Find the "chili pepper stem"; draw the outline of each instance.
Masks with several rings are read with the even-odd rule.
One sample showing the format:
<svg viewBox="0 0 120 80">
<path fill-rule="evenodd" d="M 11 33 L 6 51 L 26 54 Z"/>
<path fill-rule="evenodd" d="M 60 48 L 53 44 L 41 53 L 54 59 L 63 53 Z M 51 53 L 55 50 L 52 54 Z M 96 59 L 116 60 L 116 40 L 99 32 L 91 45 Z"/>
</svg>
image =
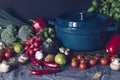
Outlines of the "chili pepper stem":
<svg viewBox="0 0 120 80">
<path fill-rule="evenodd" d="M 43 69 L 43 68 L 40 64 L 39 67 L 42 71 Z"/>
<path fill-rule="evenodd" d="M 35 23 L 35 20 L 31 19 L 28 20 L 32 22 Z"/>
</svg>

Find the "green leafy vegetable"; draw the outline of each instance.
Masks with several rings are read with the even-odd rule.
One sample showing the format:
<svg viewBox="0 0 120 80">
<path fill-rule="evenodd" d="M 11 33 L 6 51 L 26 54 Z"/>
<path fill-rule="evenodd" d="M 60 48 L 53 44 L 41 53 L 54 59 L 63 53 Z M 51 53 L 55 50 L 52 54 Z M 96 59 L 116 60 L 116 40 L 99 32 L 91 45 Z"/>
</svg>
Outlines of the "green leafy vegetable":
<svg viewBox="0 0 120 80">
<path fill-rule="evenodd" d="M 92 0 L 91 5 L 88 9 L 88 12 L 96 12 L 104 14 L 107 16 L 109 16 L 112 20 L 113 21 L 118 24 L 120 24 L 120 0 L 101 0 L 101 2 L 102 3 L 98 4 L 97 0 Z"/>
<path fill-rule="evenodd" d="M 19 38 L 23 41 L 25 41 L 31 37 L 32 34 L 33 36 L 33 31 L 31 27 L 27 25 L 24 25 L 19 29 L 18 34 L 18 38 Z"/>
<path fill-rule="evenodd" d="M 6 26 L 7 28 L 2 31 L 1 36 L 1 40 L 8 46 L 13 45 L 13 44 L 17 39 L 17 33 L 16 26 L 12 24 L 10 24 Z"/>
<path fill-rule="evenodd" d="M 41 36 L 46 40 L 48 38 L 54 38 L 55 36 L 55 32 L 53 28 L 45 28 L 36 34 L 38 35 L 36 36 Z"/>
</svg>

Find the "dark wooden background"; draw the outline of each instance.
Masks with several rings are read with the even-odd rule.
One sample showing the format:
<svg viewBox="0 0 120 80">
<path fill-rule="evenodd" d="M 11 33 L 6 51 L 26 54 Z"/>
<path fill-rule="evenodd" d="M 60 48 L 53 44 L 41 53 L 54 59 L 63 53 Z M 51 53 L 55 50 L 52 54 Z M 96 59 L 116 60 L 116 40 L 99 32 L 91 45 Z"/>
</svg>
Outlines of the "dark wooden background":
<svg viewBox="0 0 120 80">
<path fill-rule="evenodd" d="M 4 9 L 6 11 L 12 15 L 22 20 L 27 21 L 29 20 L 27 19 L 35 19 L 39 17 L 45 19 L 45 20 L 52 19 L 58 16 L 63 13 L 70 12 L 86 11 L 91 4 L 91 0 L 0 0 L 0 8 Z"/>
</svg>

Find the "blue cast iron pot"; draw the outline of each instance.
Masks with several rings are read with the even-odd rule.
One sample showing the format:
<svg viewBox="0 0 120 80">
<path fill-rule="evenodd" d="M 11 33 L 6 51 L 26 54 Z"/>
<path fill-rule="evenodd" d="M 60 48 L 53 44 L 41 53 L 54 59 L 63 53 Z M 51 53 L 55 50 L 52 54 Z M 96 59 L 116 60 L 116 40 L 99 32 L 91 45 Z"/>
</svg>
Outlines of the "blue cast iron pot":
<svg viewBox="0 0 120 80">
<path fill-rule="evenodd" d="M 113 33 L 117 30 L 116 26 L 107 26 L 106 21 L 108 18 L 108 17 L 102 14 L 88 13 L 66 13 L 68 14 L 59 15 L 61 16 L 57 17 L 55 21 L 49 21 L 49 24 L 55 25 L 55 29 L 57 37 L 60 39 L 63 44 L 64 47 L 69 48 L 72 50 L 77 51 L 89 51 L 101 49 L 105 46 L 105 42 L 106 42 L 109 36 L 111 36 L 111 34 L 105 36 L 106 32 L 107 34 L 109 33 Z"/>
</svg>

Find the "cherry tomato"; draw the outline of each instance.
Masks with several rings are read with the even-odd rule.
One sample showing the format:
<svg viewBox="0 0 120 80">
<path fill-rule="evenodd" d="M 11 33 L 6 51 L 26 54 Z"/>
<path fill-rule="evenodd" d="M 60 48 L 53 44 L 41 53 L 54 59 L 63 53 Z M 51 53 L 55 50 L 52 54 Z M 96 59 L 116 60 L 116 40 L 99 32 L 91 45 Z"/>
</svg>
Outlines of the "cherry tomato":
<svg viewBox="0 0 120 80">
<path fill-rule="evenodd" d="M 5 53 L 4 51 L 4 56 L 6 59 L 11 58 L 13 53 L 6 51 Z"/>
<path fill-rule="evenodd" d="M 73 57 L 71 61 L 77 61 L 77 58 L 75 57 Z"/>
<path fill-rule="evenodd" d="M 118 57 L 116 55 L 112 55 L 110 58 L 110 62 L 112 62 Z"/>
<path fill-rule="evenodd" d="M 80 63 L 79 67 L 80 67 L 81 70 L 83 70 L 87 69 L 87 64 L 85 63 Z"/>
<path fill-rule="evenodd" d="M 9 48 L 8 47 L 7 52 L 13 53 L 13 49 Z"/>
<path fill-rule="evenodd" d="M 106 55 L 104 56 L 108 61 L 109 63 L 110 60 L 111 55 L 110 57 L 110 55 Z"/>
<path fill-rule="evenodd" d="M 6 59 L 11 58 L 13 54 L 13 49 L 9 48 L 7 48 L 4 52 L 3 54 Z"/>
<path fill-rule="evenodd" d="M 87 63 L 87 59 L 86 61 L 84 58 L 80 60 L 80 63 Z"/>
<path fill-rule="evenodd" d="M 5 54 L 3 53 L 7 50 L 4 49 L 0 51 L 2 52 L 0 53 Z"/>
<path fill-rule="evenodd" d="M 107 58 L 103 57 L 100 62 L 102 66 L 103 65 L 107 65 L 109 62 Z"/>
<path fill-rule="evenodd" d="M 95 66 L 97 63 L 95 59 L 90 59 L 89 63 L 91 66 Z"/>
<path fill-rule="evenodd" d="M 94 58 L 97 62 L 101 62 L 100 61 L 102 57 L 103 56 L 97 55 L 95 55 Z"/>
<path fill-rule="evenodd" d="M 71 62 L 71 67 L 75 68 L 79 67 L 78 66 L 77 60 L 76 62 L 75 60 Z"/>
<path fill-rule="evenodd" d="M 90 54 L 89 56 L 88 54 L 86 57 L 85 55 L 85 60 L 89 61 L 91 58 Z"/>
<path fill-rule="evenodd" d="M 76 56 L 78 60 L 79 60 L 83 59 L 83 55 L 79 54 Z"/>
</svg>

